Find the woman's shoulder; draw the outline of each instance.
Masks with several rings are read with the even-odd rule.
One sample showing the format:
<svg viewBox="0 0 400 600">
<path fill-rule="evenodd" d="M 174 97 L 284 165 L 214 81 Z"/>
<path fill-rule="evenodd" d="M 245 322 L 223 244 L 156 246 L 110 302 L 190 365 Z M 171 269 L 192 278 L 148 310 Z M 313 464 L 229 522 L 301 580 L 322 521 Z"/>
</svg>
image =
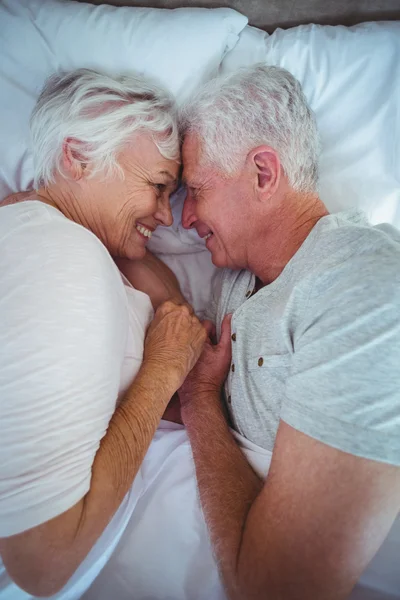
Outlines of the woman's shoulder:
<svg viewBox="0 0 400 600">
<path fill-rule="evenodd" d="M 47 289 L 53 293 L 65 293 L 68 288 L 71 302 L 78 292 L 97 297 L 110 295 L 110 287 L 126 304 L 126 296 L 120 274 L 108 251 L 99 239 L 90 231 L 68 219 L 57 209 L 38 201 L 27 201 L 0 208 L 0 255 L 7 258 L 0 264 L 0 289 L 7 287 L 13 282 L 15 293 L 22 285 L 31 294 L 46 283 Z"/>
<path fill-rule="evenodd" d="M 66 240 L 78 236 L 93 243 L 93 234 L 84 228 L 65 217 L 58 209 L 39 200 L 32 196 L 23 201 L 13 200 L 12 196 L 0 203 L 0 244 L 11 243 L 17 237 L 22 238 L 28 235 L 32 237 L 36 235 L 41 238 L 49 236 L 55 231 L 64 233 Z M 96 238 L 97 242 L 102 245 L 100 241 Z"/>
<path fill-rule="evenodd" d="M 89 268 L 105 268 L 118 274 L 118 270 L 108 251 L 99 239 L 89 230 L 65 217 L 59 210 L 38 200 L 32 200 L 0 206 L 0 253 L 6 253 L 10 263 L 30 257 L 30 261 L 36 258 L 40 263 L 59 257 L 66 266 L 70 258 L 78 256 L 81 262 Z"/>
</svg>

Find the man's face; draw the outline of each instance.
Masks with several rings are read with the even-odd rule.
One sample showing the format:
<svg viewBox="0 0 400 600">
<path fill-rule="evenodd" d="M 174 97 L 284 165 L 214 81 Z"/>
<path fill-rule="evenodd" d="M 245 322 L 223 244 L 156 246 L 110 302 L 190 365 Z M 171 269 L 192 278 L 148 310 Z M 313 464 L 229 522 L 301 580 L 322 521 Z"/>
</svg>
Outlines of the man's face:
<svg viewBox="0 0 400 600">
<path fill-rule="evenodd" d="M 211 252 L 214 265 L 234 269 L 248 268 L 251 246 L 252 234 L 255 226 L 255 213 L 254 186 L 250 174 L 245 167 L 236 174 L 228 177 L 208 167 L 201 167 L 201 155 L 199 142 L 194 134 L 188 134 L 185 138 L 182 151 L 184 168 L 183 179 L 187 188 L 187 196 L 185 200 L 182 217 L 182 222 L 185 228 L 196 228 L 199 236 L 206 239 L 206 247 Z"/>
</svg>

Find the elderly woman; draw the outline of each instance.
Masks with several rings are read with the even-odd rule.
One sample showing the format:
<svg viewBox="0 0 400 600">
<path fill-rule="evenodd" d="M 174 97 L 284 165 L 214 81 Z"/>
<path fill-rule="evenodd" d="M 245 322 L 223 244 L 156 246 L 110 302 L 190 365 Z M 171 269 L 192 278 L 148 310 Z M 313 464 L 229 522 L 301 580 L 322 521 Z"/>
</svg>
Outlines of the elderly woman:
<svg viewBox="0 0 400 600">
<path fill-rule="evenodd" d="M 199 357 L 206 338 L 205 330 L 187 305 L 162 300 L 181 299 L 177 283 L 167 269 L 146 254 L 146 245 L 156 227 L 172 223 L 169 199 L 179 172 L 179 144 L 173 100 L 155 85 L 138 76 L 112 78 L 87 70 L 50 78 L 40 97 L 31 119 L 36 192 L 5 198 L 0 209 L 0 309 L 0 552 L 5 569 L 0 565 L 0 590 L 7 589 L 11 598 L 27 597 L 17 586 L 36 596 L 51 595 L 62 589 L 99 539 L 110 521 L 125 522 L 130 509 L 129 491 L 166 406 Z M 121 274 L 111 256 L 120 257 L 137 289 Z M 157 311 L 145 335 L 154 311 L 148 293 L 152 296 Z M 129 262 L 146 258 L 146 263 Z"/>
</svg>

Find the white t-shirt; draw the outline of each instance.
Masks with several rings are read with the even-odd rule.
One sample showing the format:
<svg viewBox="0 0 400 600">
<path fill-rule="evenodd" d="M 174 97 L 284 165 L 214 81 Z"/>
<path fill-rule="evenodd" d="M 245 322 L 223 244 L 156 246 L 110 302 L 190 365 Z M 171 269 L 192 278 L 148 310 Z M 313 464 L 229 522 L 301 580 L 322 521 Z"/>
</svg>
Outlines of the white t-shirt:
<svg viewBox="0 0 400 600">
<path fill-rule="evenodd" d="M 58 210 L 38 201 L 29 201 L 0 208 L 0 537 L 6 537 L 25 531 L 61 514 L 78 502 L 89 490 L 93 460 L 118 402 L 137 373 L 142 360 L 144 336 L 153 313 L 149 297 L 134 289 L 125 282 L 105 247 L 91 232 L 65 218 Z M 0 562 L 0 598 L 5 587 Z"/>
</svg>

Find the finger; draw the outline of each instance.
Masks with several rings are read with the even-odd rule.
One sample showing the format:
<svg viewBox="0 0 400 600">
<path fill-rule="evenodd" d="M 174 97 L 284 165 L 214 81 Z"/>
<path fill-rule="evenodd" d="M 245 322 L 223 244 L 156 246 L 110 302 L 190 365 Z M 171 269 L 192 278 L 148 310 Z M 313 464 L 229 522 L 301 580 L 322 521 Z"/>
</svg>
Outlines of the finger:
<svg viewBox="0 0 400 600">
<path fill-rule="evenodd" d="M 193 311 L 191 309 L 190 305 L 186 304 L 180 305 L 180 309 L 182 313 L 188 316 L 191 316 Z"/>
<path fill-rule="evenodd" d="M 189 309 L 190 314 L 192 315 L 194 314 L 194 310 L 192 306 L 191 304 L 190 306 L 190 304 L 186 302 L 185 304 Z"/>
<path fill-rule="evenodd" d="M 194 314 L 194 310 L 192 306 L 186 301 L 179 303 L 180 308 L 181 307 L 186 309 L 190 315 L 192 315 Z"/>
<path fill-rule="evenodd" d="M 166 300 L 168 301 L 163 302 L 157 309 L 155 313 L 157 315 L 164 315 L 168 313 L 177 308 L 177 304 L 170 300 Z"/>
<path fill-rule="evenodd" d="M 221 347 L 225 347 L 229 345 L 230 347 L 231 327 L 232 314 L 227 314 L 224 318 L 222 323 L 221 330 L 221 335 L 220 340 L 218 345 Z"/>
</svg>

